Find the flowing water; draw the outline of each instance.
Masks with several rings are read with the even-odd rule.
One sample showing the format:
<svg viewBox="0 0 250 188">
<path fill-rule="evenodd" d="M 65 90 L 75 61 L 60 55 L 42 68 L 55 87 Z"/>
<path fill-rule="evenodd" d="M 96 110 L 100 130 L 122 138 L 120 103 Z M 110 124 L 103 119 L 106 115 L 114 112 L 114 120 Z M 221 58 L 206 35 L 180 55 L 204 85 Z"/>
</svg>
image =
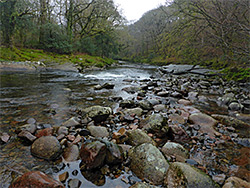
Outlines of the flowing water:
<svg viewBox="0 0 250 188">
<path fill-rule="evenodd" d="M 34 72 L 12 72 L 5 71 L 0 73 L 0 122 L 1 132 L 6 132 L 11 136 L 11 140 L 7 144 L 1 145 L 0 156 L 0 185 L 7 188 L 14 177 L 29 170 L 39 170 L 52 175 L 56 178 L 58 173 L 69 172 L 69 179 L 80 179 L 83 187 L 128 187 L 130 186 L 121 180 L 124 179 L 135 180 L 140 181 L 129 171 L 116 172 L 120 175 L 112 177 L 104 176 L 99 172 L 92 174 L 83 174 L 79 168 L 79 161 L 70 163 L 66 163 L 63 161 L 48 162 L 31 156 L 30 147 L 23 144 L 16 136 L 14 130 L 19 126 L 26 124 L 27 120 L 34 121 L 32 118 L 40 125 L 44 127 L 51 125 L 57 126 L 72 117 L 71 111 L 79 107 L 84 108 L 95 105 L 109 106 L 116 110 L 118 104 L 110 101 L 109 97 L 133 98 L 135 95 L 129 94 L 121 89 L 130 86 L 139 86 L 139 81 L 151 78 L 149 77 L 161 78 L 156 69 L 159 67 L 147 65 L 124 63 L 120 62 L 120 65 L 103 70 L 95 70 L 82 73 L 71 71 L 52 69 L 46 71 Z M 99 84 L 109 83 L 116 84 L 113 90 L 94 90 L 94 86 Z M 206 105 L 203 106 L 206 111 L 214 112 L 224 110 L 219 108 L 213 101 L 209 109 L 205 109 Z"/>
<path fill-rule="evenodd" d="M 45 126 L 50 125 L 54 126 L 59 125 L 71 117 L 71 110 L 78 107 L 85 108 L 94 105 L 111 106 L 114 110 L 117 104 L 108 100 L 109 96 L 120 96 L 124 98 L 130 98 L 134 96 L 120 90 L 126 86 L 137 85 L 140 80 L 149 79 L 149 77 L 155 74 L 156 67 L 136 64 L 128 64 L 120 63 L 119 65 L 103 70 L 90 71 L 84 74 L 75 72 L 52 69 L 42 72 L 1 72 L 0 77 L 0 89 L 1 93 L 0 102 L 0 120 L 1 132 L 7 132 L 11 137 L 11 141 L 1 147 L 0 156 L 0 174 L 2 183 L 0 182 L 4 187 L 8 187 L 12 177 L 27 170 L 40 170 L 52 174 L 58 171 L 66 171 L 74 169 L 74 166 L 80 166 L 75 163 L 69 164 L 65 166 L 59 161 L 53 163 L 40 160 L 31 156 L 29 147 L 23 145 L 16 137 L 14 130 L 19 126 L 26 124 L 27 120 L 31 118 L 35 119 L 38 124 Z M 114 182 L 123 187 L 129 186 L 121 181 L 122 176 L 113 180 L 109 178 L 101 177 L 102 181 L 98 184 L 106 187 L 114 187 Z M 116 84 L 114 90 L 105 90 L 97 91 L 92 88 L 96 85 L 106 83 Z M 91 180 L 83 182 L 88 187 L 95 187 L 98 183 L 92 184 Z M 78 175 L 71 178 L 84 178 L 79 172 Z M 124 174 L 128 176 L 131 174 Z"/>
</svg>

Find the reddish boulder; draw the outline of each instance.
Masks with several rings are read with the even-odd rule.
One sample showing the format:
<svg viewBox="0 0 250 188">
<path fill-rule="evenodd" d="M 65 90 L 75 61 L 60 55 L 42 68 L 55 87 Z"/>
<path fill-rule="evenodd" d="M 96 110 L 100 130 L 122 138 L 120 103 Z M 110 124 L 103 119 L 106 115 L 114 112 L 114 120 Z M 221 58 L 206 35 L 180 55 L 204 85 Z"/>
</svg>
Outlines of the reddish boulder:
<svg viewBox="0 0 250 188">
<path fill-rule="evenodd" d="M 92 169 L 100 167 L 104 164 L 104 162 L 106 155 L 106 146 L 105 144 L 98 141 L 95 141 L 95 142 L 84 144 L 82 146 L 80 151 L 80 155 L 82 162 L 82 167 L 80 168 Z"/>
<path fill-rule="evenodd" d="M 10 188 L 64 188 L 63 184 L 53 179 L 49 176 L 39 171 L 32 171 L 24 174 L 13 182 L 10 186 Z"/>
</svg>

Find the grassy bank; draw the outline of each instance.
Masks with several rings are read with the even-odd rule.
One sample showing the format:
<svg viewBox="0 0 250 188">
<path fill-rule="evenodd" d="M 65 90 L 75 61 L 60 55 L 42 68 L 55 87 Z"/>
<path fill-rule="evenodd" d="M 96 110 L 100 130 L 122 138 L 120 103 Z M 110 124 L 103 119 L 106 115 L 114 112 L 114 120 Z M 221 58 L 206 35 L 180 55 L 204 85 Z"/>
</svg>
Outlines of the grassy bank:
<svg viewBox="0 0 250 188">
<path fill-rule="evenodd" d="M 0 61 L 4 62 L 9 61 L 21 62 L 26 61 L 39 61 L 45 63 L 43 64 L 50 63 L 56 63 L 63 64 L 69 62 L 76 64 L 78 64 L 82 67 L 101 67 L 99 68 L 115 63 L 115 61 L 111 59 L 107 58 L 103 58 L 95 56 L 91 56 L 86 54 L 63 54 L 65 55 L 60 54 L 45 52 L 42 50 L 33 49 L 15 48 L 10 48 L 0 47 Z"/>
<path fill-rule="evenodd" d="M 186 60 L 179 58 L 172 57 L 168 58 L 164 58 L 160 56 L 159 57 L 155 57 L 151 59 L 147 58 L 137 57 L 136 58 L 126 59 L 127 61 L 141 63 L 145 63 L 149 64 L 162 66 L 172 64 L 186 64 L 199 65 L 203 67 L 215 70 L 220 70 L 221 76 L 226 80 L 232 80 L 242 82 L 250 82 L 250 65 L 248 62 L 240 64 L 232 64 L 216 59 L 208 61 L 204 61 L 196 62 Z"/>
</svg>

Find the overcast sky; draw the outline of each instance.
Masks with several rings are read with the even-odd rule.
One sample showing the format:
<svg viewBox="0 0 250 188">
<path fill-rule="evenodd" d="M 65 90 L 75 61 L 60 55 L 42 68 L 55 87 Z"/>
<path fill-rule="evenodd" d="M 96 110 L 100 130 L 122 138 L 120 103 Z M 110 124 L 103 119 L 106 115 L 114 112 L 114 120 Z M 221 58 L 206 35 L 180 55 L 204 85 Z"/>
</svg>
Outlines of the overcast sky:
<svg viewBox="0 0 250 188">
<path fill-rule="evenodd" d="M 118 4 L 121 11 L 122 9 L 122 15 L 126 17 L 128 21 L 134 21 L 140 19 L 141 16 L 146 12 L 153 9 L 158 7 L 163 4 L 165 4 L 166 0 L 114 0 L 114 1 L 117 6 Z"/>
</svg>

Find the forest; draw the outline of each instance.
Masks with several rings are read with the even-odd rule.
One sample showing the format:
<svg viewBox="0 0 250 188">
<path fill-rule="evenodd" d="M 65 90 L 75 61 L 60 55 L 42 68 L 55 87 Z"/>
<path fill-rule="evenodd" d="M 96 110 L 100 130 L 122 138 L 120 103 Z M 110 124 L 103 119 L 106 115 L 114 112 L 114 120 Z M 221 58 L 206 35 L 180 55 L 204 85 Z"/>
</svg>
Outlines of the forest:
<svg viewBox="0 0 250 188">
<path fill-rule="evenodd" d="M 233 67 L 238 70 L 245 70 L 243 74 L 248 74 L 246 70 L 249 70 L 249 33 L 250 29 L 249 24 L 250 19 L 249 12 L 249 0 L 182 0 L 166 1 L 165 5 L 149 11 L 144 14 L 139 20 L 133 23 L 129 23 L 122 15 L 119 11 L 119 7 L 114 4 L 113 0 L 1 0 L 0 7 L 1 13 L 0 17 L 1 23 L 1 46 L 13 48 L 24 48 L 39 49 L 60 54 L 85 53 L 90 55 L 148 63 L 156 64 L 182 63 L 187 64 L 197 64 L 219 69 L 229 67 Z"/>
</svg>

